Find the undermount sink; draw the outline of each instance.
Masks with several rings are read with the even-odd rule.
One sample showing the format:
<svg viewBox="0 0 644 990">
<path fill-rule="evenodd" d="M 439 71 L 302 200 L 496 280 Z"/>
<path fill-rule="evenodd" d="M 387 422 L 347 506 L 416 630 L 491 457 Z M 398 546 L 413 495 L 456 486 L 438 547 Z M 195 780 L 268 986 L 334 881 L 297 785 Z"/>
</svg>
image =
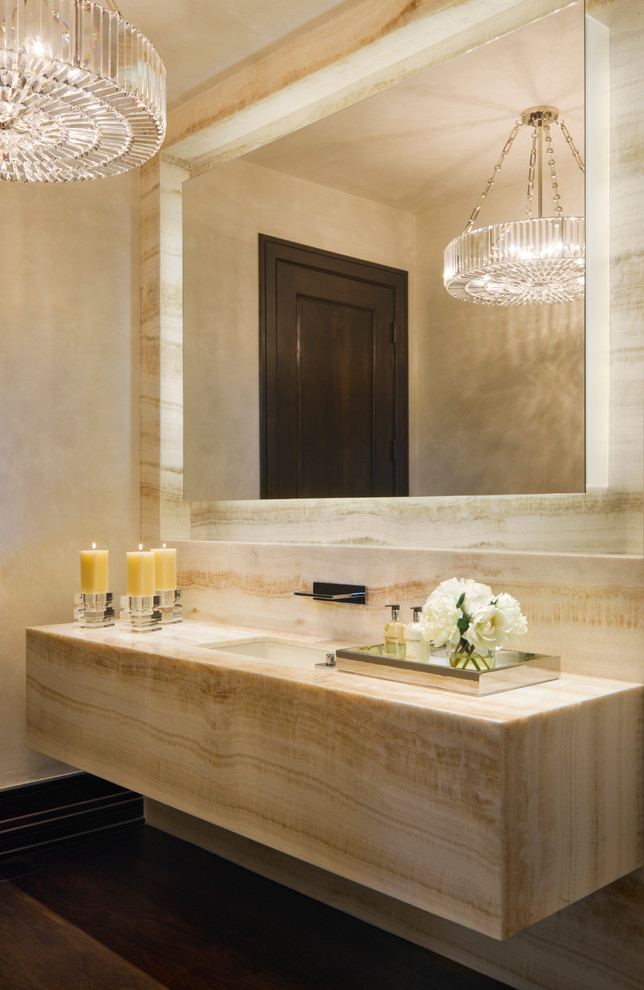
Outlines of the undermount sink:
<svg viewBox="0 0 644 990">
<path fill-rule="evenodd" d="M 201 644 L 203 648 L 255 658 L 277 663 L 307 667 L 317 663 L 325 663 L 328 651 L 322 648 L 314 647 L 276 639 L 253 639 L 228 643 L 217 642 Z"/>
</svg>

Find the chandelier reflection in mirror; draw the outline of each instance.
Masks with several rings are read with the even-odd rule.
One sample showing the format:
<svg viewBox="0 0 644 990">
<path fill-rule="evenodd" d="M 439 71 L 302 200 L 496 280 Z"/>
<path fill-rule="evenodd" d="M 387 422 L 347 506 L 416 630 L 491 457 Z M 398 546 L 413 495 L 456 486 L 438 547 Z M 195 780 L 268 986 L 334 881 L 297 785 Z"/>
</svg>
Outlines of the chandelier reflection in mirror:
<svg viewBox="0 0 644 990">
<path fill-rule="evenodd" d="M 583 295 L 585 262 L 584 217 L 563 216 L 550 125 L 558 125 L 579 168 L 584 173 L 584 164 L 557 109 L 549 106 L 529 107 L 515 124 L 462 235 L 451 241 L 445 250 L 444 283 L 449 293 L 459 299 L 477 303 L 501 305 L 535 304 L 570 301 Z M 532 126 L 532 144 L 529 162 L 526 219 L 473 229 L 479 213 L 520 129 L 524 125 Z M 554 216 L 543 217 L 544 143 L 547 167 L 551 181 Z M 537 216 L 533 217 L 535 194 L 537 199 Z"/>
<path fill-rule="evenodd" d="M 165 68 L 154 47 L 138 30 L 123 19 L 112 0 L 106 0 L 106 6 L 87 0 L 0 0 L 0 175 L 3 180 L 22 182 L 43 182 L 79 180 L 112 176 L 142 164 L 158 150 L 165 134 Z"/>
</svg>

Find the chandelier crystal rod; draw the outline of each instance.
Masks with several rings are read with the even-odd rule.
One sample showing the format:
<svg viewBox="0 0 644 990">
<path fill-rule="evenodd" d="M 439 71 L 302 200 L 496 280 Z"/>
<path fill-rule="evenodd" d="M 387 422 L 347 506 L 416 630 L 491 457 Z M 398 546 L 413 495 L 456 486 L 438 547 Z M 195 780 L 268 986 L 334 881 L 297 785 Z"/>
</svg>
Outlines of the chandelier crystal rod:
<svg viewBox="0 0 644 990">
<path fill-rule="evenodd" d="M 112 176 L 142 164 L 158 151 L 166 132 L 166 70 L 154 46 L 132 25 L 123 18 L 113 0 L 105 0 L 105 5 L 89 0 L 0 0 L 0 178 L 7 181 L 67 181 Z"/>
</svg>

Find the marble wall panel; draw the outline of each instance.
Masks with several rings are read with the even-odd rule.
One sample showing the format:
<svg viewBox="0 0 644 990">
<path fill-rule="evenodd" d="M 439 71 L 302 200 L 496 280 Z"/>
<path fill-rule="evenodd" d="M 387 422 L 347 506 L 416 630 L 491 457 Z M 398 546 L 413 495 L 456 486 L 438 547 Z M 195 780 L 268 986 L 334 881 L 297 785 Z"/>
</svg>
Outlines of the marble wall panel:
<svg viewBox="0 0 644 990">
<path fill-rule="evenodd" d="M 161 162 L 158 155 L 141 169 L 141 256 L 140 275 L 141 297 L 140 374 L 141 481 L 140 491 L 141 539 L 148 546 L 159 543 L 161 533 L 168 539 L 184 538 L 189 535 L 189 509 L 183 500 L 183 370 L 181 186 L 188 174 L 185 168 L 170 161 Z"/>
<path fill-rule="evenodd" d="M 473 550 L 580 553 L 632 554 L 642 549 L 642 494 L 637 492 L 598 491 L 564 498 L 558 495 L 487 497 L 470 496 L 434 498 L 320 499 L 218 502 L 194 502 L 190 504 L 192 539 L 203 541 L 240 541 L 252 543 L 293 543 L 391 547 L 460 548 Z"/>
</svg>

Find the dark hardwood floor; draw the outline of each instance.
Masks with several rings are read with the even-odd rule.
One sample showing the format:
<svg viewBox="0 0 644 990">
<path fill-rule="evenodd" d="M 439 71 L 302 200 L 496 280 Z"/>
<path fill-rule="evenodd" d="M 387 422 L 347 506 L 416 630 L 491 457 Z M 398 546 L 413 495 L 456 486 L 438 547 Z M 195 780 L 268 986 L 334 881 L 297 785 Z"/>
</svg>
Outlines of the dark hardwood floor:
<svg viewBox="0 0 644 990">
<path fill-rule="evenodd" d="M 20 857 L 0 859 L 0 990 L 335 990 L 501 990 L 503 985 L 278 885 L 145 825 L 134 825 L 32 851 Z"/>
</svg>

